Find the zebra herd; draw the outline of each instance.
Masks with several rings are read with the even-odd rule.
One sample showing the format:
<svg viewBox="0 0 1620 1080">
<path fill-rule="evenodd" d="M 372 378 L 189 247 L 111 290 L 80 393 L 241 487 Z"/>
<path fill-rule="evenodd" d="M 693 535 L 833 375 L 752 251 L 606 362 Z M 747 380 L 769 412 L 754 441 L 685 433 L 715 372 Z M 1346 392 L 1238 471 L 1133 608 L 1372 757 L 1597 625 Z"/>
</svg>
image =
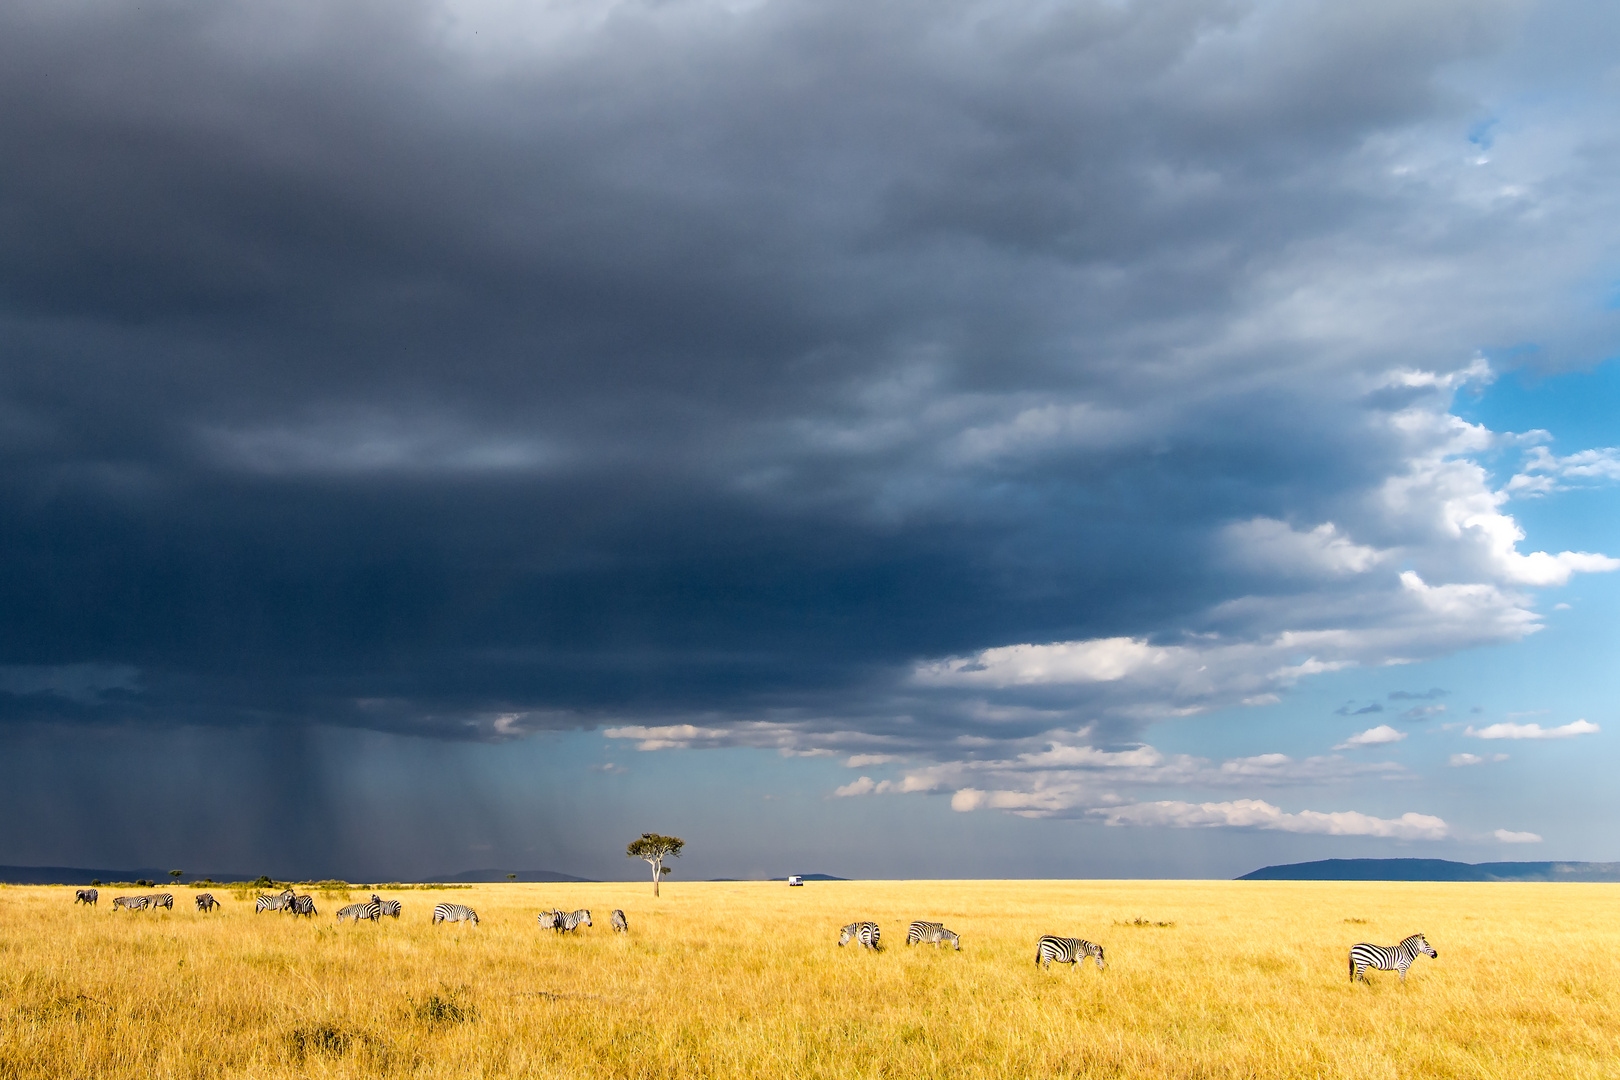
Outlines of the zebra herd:
<svg viewBox="0 0 1620 1080">
<path fill-rule="evenodd" d="M 1363 943 L 1352 946 L 1349 955 L 1350 982 L 1366 981 L 1366 970 L 1398 971 L 1401 982 L 1419 954 L 1438 959 L 1438 953 L 1421 934 L 1414 934 L 1391 948 Z M 1080 938 L 1045 935 L 1038 940 L 1034 963 L 1045 970 L 1054 962 L 1078 966 L 1090 957 L 1101 972 L 1106 969 L 1103 946 Z M 312 896 L 286 889 L 279 893 L 256 896 L 255 914 L 272 911 L 311 916 L 317 915 Z M 398 900 L 383 900 L 373 893 L 366 902 L 347 905 L 336 912 L 337 920 L 379 922 L 384 915 L 399 919 L 403 907 Z M 948 945 L 960 952 L 960 936 L 937 921 L 915 920 L 908 926 L 906 945 Z M 589 909 L 571 911 L 549 910 L 538 913 L 538 926 L 562 934 L 575 932 L 579 926 L 593 926 Z M 839 947 L 853 942 L 868 950 L 882 950 L 880 925 L 873 921 L 856 921 L 840 928 Z M 173 911 L 174 899 L 170 892 L 114 897 L 113 907 L 132 912 L 162 908 Z M 478 912 L 464 904 L 440 903 L 433 909 L 432 924 L 467 922 L 479 926 Z M 211 893 L 203 892 L 195 897 L 196 910 L 202 914 L 221 908 Z M 100 896 L 96 888 L 80 888 L 75 891 L 74 904 L 96 905 Z M 609 916 L 614 933 L 629 932 L 625 912 L 615 908 Z"/>
<path fill-rule="evenodd" d="M 1439 955 L 1422 934 L 1414 934 L 1392 948 L 1363 943 L 1352 946 L 1349 956 L 1350 980 L 1366 982 L 1365 972 L 1369 969 L 1397 971 L 1403 983 L 1408 969 L 1420 954 L 1437 959 Z M 1081 938 L 1044 935 L 1038 940 L 1034 963 L 1045 971 L 1054 962 L 1078 966 L 1089 958 L 1094 960 L 1099 971 L 1107 970 L 1103 946 Z M 961 950 L 960 936 L 936 921 L 918 920 L 909 924 L 906 945 L 929 944 L 940 945 L 948 943 L 957 951 Z M 841 927 L 838 947 L 854 942 L 869 950 L 881 950 L 881 930 L 877 922 L 860 921 Z"/>
</svg>

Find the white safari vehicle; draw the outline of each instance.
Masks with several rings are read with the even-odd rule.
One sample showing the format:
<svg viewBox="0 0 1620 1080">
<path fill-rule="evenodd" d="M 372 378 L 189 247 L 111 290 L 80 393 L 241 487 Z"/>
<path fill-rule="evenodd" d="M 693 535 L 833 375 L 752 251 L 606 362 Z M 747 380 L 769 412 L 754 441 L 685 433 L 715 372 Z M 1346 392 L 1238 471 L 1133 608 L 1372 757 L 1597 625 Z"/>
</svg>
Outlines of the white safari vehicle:
<svg viewBox="0 0 1620 1080">
<path fill-rule="evenodd" d="M 788 886 L 803 886 L 804 882 L 801 876 L 796 875 L 788 877 L 787 882 Z"/>
</svg>

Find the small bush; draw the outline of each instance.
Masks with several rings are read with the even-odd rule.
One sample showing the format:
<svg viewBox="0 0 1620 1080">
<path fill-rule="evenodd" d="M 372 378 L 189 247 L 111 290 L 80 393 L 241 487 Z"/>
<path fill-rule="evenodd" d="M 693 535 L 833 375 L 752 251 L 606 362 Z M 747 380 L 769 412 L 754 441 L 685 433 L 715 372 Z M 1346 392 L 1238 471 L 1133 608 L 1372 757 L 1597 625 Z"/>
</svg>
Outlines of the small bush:
<svg viewBox="0 0 1620 1080">
<path fill-rule="evenodd" d="M 293 1029 L 288 1035 L 294 1058 L 301 1062 L 308 1056 L 314 1054 L 338 1056 L 347 1052 L 360 1036 L 330 1021 Z"/>
<path fill-rule="evenodd" d="M 1176 924 L 1171 921 L 1163 921 L 1157 922 L 1137 917 L 1132 920 L 1124 922 L 1114 922 L 1116 926 L 1139 928 L 1173 928 Z"/>
<path fill-rule="evenodd" d="M 433 993 L 419 1003 L 413 1002 L 412 1012 L 419 1021 L 433 1026 L 471 1021 L 477 1018 L 476 1006 L 464 1000 L 467 991 L 467 987 L 453 988 L 441 985 L 441 992 Z"/>
</svg>

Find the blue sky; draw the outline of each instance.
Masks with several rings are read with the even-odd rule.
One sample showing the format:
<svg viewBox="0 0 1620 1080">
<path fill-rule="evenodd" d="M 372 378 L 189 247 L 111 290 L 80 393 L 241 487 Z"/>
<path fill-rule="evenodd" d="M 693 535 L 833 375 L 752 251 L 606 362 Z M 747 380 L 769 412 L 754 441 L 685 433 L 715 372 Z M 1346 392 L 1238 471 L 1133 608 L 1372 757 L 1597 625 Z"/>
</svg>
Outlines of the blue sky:
<svg viewBox="0 0 1620 1080">
<path fill-rule="evenodd" d="M 1562 2 L 1215 3 L 1198 0 L 873 4 L 779 0 L 514 4 L 490 0 L 189 5 L 90 0 L 0 12 L 0 307 L 0 798 L 14 821 L 0 864 L 155 865 L 368 878 L 498 867 L 632 877 L 622 845 L 644 829 L 684 835 L 683 875 L 1232 876 L 1266 863 L 1341 856 L 1620 860 L 1611 837 L 1620 459 L 1620 233 L 1617 16 L 1603 5 Z"/>
</svg>

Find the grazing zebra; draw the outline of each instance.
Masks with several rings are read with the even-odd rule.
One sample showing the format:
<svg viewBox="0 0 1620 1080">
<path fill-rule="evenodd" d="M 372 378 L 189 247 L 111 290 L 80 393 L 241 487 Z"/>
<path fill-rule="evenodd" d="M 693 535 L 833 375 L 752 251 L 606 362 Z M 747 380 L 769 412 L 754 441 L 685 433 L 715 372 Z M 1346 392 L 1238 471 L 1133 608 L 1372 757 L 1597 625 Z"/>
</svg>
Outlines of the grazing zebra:
<svg viewBox="0 0 1620 1080">
<path fill-rule="evenodd" d="M 961 950 L 959 935 L 947 929 L 941 923 L 919 920 L 911 923 L 907 935 L 906 942 L 908 946 L 927 943 L 938 945 L 950 942 L 957 952 Z"/>
<path fill-rule="evenodd" d="M 1088 956 L 1094 957 L 1099 971 L 1106 969 L 1103 946 L 1081 939 L 1060 937 L 1048 935 L 1039 939 L 1035 963 L 1045 969 L 1055 960 L 1060 963 L 1079 964 Z"/>
<path fill-rule="evenodd" d="M 459 904 L 441 903 L 435 907 L 432 918 L 432 923 L 470 921 L 476 926 L 480 922 L 477 913 L 469 907 Z"/>
<path fill-rule="evenodd" d="M 378 900 L 380 914 L 384 916 L 389 916 L 398 919 L 401 914 L 401 902 L 396 900 Z"/>
<path fill-rule="evenodd" d="M 146 896 L 149 908 L 154 908 L 162 907 L 172 911 L 173 907 L 173 896 L 169 893 L 153 893 Z"/>
<path fill-rule="evenodd" d="M 146 910 L 149 905 L 149 899 L 145 896 L 121 896 L 114 898 L 113 903 L 114 909 L 123 908 L 131 912 Z"/>
<path fill-rule="evenodd" d="M 1403 983 L 1408 969 L 1420 953 L 1436 959 L 1439 953 L 1429 945 L 1422 933 L 1412 935 L 1393 947 L 1384 947 L 1363 943 L 1353 946 L 1349 953 L 1350 981 L 1360 980 L 1366 982 L 1365 971 L 1369 968 L 1380 970 L 1397 970 Z"/>
<path fill-rule="evenodd" d="M 543 929 L 556 929 L 560 920 L 563 918 L 563 913 L 556 910 L 542 911 L 536 916 L 540 927 Z"/>
<path fill-rule="evenodd" d="M 591 916 L 589 911 L 585 909 L 580 909 L 569 913 L 559 913 L 560 916 L 554 925 L 555 929 L 560 933 L 566 933 L 576 931 L 579 925 L 592 926 Z"/>
<path fill-rule="evenodd" d="M 204 892 L 198 894 L 195 898 L 196 911 L 204 913 L 220 908 L 220 906 L 218 902 L 211 893 Z"/>
<path fill-rule="evenodd" d="M 93 906 L 97 905 L 98 897 L 98 890 L 94 888 L 85 888 L 76 890 L 75 904 L 82 903 Z"/>
<path fill-rule="evenodd" d="M 628 932 L 628 925 L 626 917 L 623 911 L 619 909 L 613 909 L 610 915 L 610 920 L 611 926 L 614 932 Z"/>
<path fill-rule="evenodd" d="M 313 916 L 318 914 L 311 894 L 296 895 L 286 909 L 295 915 Z"/>
<path fill-rule="evenodd" d="M 339 922 L 345 919 L 353 919 L 356 924 L 363 919 L 368 919 L 374 922 L 380 919 L 381 911 L 381 902 L 367 902 L 347 905 L 337 912 L 336 917 Z"/>
<path fill-rule="evenodd" d="M 879 925 L 873 922 L 863 921 L 850 924 L 841 929 L 839 944 L 840 948 L 852 940 L 869 949 L 876 950 L 881 950 Z"/>
<path fill-rule="evenodd" d="M 255 914 L 267 911 L 284 911 L 288 909 L 295 895 L 293 889 L 287 889 L 280 893 L 271 895 L 261 895 L 256 898 Z"/>
</svg>

